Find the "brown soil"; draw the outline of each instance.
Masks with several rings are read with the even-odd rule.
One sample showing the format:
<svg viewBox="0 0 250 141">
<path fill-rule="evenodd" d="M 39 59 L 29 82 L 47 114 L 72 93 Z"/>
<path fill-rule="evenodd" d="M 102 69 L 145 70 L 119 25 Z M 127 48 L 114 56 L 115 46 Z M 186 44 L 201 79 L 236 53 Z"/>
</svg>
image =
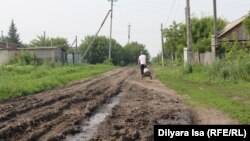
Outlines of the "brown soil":
<svg viewBox="0 0 250 141">
<path fill-rule="evenodd" d="M 206 123 L 197 111 L 194 115 L 188 107 L 181 103 L 180 96 L 176 94 L 173 90 L 168 89 L 153 76 L 153 80 L 146 78 L 141 78 L 138 70 L 131 68 L 121 68 L 97 77 L 73 83 L 64 87 L 36 94 L 7 100 L 0 103 L 0 141 L 5 140 L 61 140 L 65 139 L 67 135 L 81 132 L 81 128 L 88 123 L 91 116 L 96 112 L 95 109 L 102 106 L 108 99 L 122 92 L 120 103 L 113 108 L 111 112 L 100 125 L 91 140 L 102 140 L 106 141 L 127 140 L 152 140 L 153 132 L 153 125 L 158 124 L 189 124 Z M 216 118 L 213 122 L 219 121 L 221 120 Z"/>
</svg>

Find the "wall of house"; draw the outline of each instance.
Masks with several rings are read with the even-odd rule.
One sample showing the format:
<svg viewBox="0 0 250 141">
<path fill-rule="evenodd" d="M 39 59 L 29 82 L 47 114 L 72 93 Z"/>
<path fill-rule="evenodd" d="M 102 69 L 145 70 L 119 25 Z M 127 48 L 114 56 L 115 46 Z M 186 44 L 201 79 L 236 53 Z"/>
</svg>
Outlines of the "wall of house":
<svg viewBox="0 0 250 141">
<path fill-rule="evenodd" d="M 0 48 L 4 49 L 8 49 L 6 48 L 11 49 L 16 49 L 18 46 L 18 44 L 8 43 L 4 42 L 0 42 Z"/>
<path fill-rule="evenodd" d="M 239 41 L 245 41 L 250 40 L 250 35 L 248 34 L 247 33 L 245 28 L 243 24 L 244 23 L 242 23 L 238 25 L 231 30 L 229 31 L 219 38 L 220 40 L 225 39 L 227 39 L 229 41 L 234 41 L 235 39 Z"/>
</svg>

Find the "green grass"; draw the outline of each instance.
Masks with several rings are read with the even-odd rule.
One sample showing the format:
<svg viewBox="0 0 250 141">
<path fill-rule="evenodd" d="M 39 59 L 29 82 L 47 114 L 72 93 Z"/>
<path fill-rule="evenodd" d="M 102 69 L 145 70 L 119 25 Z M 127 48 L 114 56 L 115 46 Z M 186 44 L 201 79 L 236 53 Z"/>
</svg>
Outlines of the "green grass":
<svg viewBox="0 0 250 141">
<path fill-rule="evenodd" d="M 66 66 L 56 65 L 46 65 L 36 66 L 28 65 L 24 66 L 12 65 L 5 66 L 0 69 L 0 99 L 7 99 L 13 97 L 24 95 L 31 94 L 42 91 L 51 89 L 65 85 L 73 80 L 77 80 L 97 75 L 115 68 L 114 66 L 108 65 L 91 65 L 83 64 L 81 65 Z"/>
<path fill-rule="evenodd" d="M 209 73 L 207 73 L 207 67 L 197 66 L 193 66 L 193 73 L 186 73 L 182 66 L 170 65 L 166 67 L 159 67 L 157 73 L 157 77 L 165 84 L 169 87 L 176 90 L 180 94 L 187 95 L 190 97 L 184 101 L 191 105 L 195 104 L 197 106 L 213 107 L 218 109 L 222 111 L 230 117 L 244 124 L 250 124 L 250 83 L 246 81 L 237 81 L 237 84 L 233 81 L 224 80 L 219 78 L 213 78 L 209 77 Z"/>
</svg>

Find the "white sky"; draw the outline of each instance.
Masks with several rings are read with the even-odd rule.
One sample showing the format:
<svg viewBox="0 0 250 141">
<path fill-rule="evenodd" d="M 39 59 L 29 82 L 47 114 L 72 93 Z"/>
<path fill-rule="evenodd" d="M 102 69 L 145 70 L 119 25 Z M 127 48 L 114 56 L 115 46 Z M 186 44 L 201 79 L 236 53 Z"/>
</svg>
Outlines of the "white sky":
<svg viewBox="0 0 250 141">
<path fill-rule="evenodd" d="M 42 35 L 44 30 L 46 31 L 46 35 L 52 37 L 56 37 L 58 36 L 67 38 L 70 44 L 72 43 L 76 35 L 82 40 L 87 35 L 94 35 L 97 31 L 106 14 L 110 8 L 110 2 L 106 0 L 0 0 L 0 30 L 3 30 L 5 36 L 7 33 L 11 20 L 13 18 L 21 38 L 24 43 L 27 43 L 38 35 Z M 128 38 L 128 24 L 131 23 L 131 41 L 136 41 L 145 45 L 152 56 L 155 56 L 161 51 L 160 23 L 163 23 L 165 28 L 174 21 L 181 22 L 185 22 L 185 14 L 184 9 L 186 0 L 119 0 L 113 4 L 115 4 L 114 8 L 113 31 L 113 38 L 123 45 L 127 44 Z M 232 21 L 246 14 L 250 11 L 250 0 L 217 0 L 218 17 L 222 17 L 230 21 Z M 190 0 L 191 12 L 195 16 L 212 15 L 212 4 L 213 0 Z M 108 19 L 100 33 L 100 35 L 109 36 L 109 29 L 110 19 Z"/>
</svg>

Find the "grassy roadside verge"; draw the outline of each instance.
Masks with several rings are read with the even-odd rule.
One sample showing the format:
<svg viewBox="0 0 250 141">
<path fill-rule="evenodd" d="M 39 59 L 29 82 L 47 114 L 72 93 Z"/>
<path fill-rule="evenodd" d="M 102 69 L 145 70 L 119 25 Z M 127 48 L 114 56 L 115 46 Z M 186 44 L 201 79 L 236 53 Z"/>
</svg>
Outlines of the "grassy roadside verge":
<svg viewBox="0 0 250 141">
<path fill-rule="evenodd" d="M 170 65 L 166 67 L 158 67 L 157 76 L 160 80 L 169 87 L 176 90 L 180 94 L 187 95 L 190 97 L 185 102 L 190 105 L 194 104 L 197 106 L 213 107 L 218 109 L 222 111 L 230 117 L 238 121 L 243 124 L 249 124 L 250 122 L 250 82 L 241 81 L 236 83 L 228 81 L 218 80 L 211 80 L 211 78 L 207 77 L 207 74 L 202 71 L 195 71 L 194 67 L 194 73 L 185 73 L 182 66 Z"/>
<path fill-rule="evenodd" d="M 77 80 L 97 75 L 108 71 L 116 67 L 109 65 L 91 65 L 83 64 L 81 65 L 68 66 L 54 65 L 55 66 L 49 65 L 34 66 L 30 65 L 22 66 L 13 65 L 9 65 L 1 68 L 0 73 L 0 99 L 7 99 L 13 97 L 30 94 L 46 90 L 65 85 L 66 84 L 73 80 Z"/>
</svg>

